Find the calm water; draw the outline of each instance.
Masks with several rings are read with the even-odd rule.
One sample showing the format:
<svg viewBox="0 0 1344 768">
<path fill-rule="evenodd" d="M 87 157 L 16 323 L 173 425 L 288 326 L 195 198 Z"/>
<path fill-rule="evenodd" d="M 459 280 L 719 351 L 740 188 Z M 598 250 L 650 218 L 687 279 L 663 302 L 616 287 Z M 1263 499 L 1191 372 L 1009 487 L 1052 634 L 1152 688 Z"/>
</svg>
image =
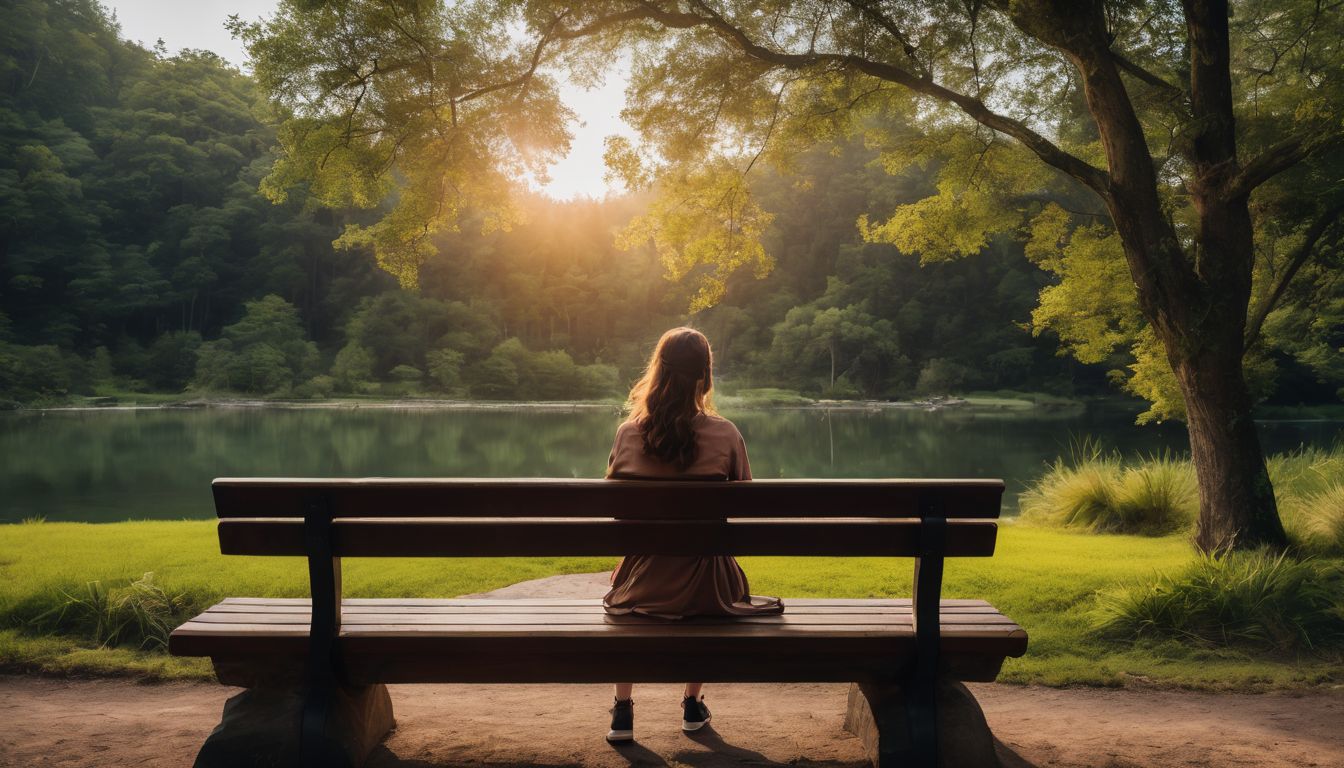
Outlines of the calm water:
<svg viewBox="0 0 1344 768">
<path fill-rule="evenodd" d="M 601 477 L 614 430 L 621 417 L 615 409 L 303 409 L 221 408 L 200 410 L 83 411 L 0 414 L 0 521 L 13 522 L 39 515 L 49 520 L 107 521 L 152 518 L 212 518 L 209 481 L 218 476 L 499 476 Z M 1007 481 L 1006 511 L 1013 512 L 1016 493 L 1079 436 L 1099 437 L 1107 447 L 1134 454 L 1188 449 L 1181 426 L 1135 427 L 1128 413 L 1078 410 L 1070 413 L 891 410 L 791 410 L 725 412 L 743 431 L 756 477 L 1001 477 Z M 1327 445 L 1344 437 L 1342 422 L 1265 422 L 1260 427 L 1267 450 L 1277 453 L 1306 443 Z"/>
</svg>

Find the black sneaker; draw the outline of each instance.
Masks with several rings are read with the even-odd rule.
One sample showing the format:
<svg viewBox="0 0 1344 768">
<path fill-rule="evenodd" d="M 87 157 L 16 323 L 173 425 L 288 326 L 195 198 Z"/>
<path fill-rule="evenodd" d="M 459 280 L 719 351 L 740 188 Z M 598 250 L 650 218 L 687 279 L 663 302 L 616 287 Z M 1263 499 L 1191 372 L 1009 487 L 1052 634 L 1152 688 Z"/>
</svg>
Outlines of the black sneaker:
<svg viewBox="0 0 1344 768">
<path fill-rule="evenodd" d="M 606 737 L 607 741 L 612 743 L 633 741 L 633 700 L 615 700 L 611 712 L 612 718 L 609 732 Z"/>
<path fill-rule="evenodd" d="M 682 730 L 688 732 L 697 731 L 707 724 L 711 719 L 711 715 L 702 698 L 688 697 L 683 698 L 683 717 Z"/>
</svg>

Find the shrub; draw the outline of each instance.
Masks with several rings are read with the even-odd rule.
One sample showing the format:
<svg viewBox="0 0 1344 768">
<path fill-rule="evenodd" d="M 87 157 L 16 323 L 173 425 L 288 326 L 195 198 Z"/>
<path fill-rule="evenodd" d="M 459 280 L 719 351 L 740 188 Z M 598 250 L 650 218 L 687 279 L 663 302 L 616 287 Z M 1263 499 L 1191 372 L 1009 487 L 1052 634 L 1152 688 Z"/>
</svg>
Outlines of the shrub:
<svg viewBox="0 0 1344 768">
<path fill-rule="evenodd" d="M 192 379 L 197 363 L 197 353 L 202 343 L 201 335 L 195 331 L 165 333 L 155 340 L 148 351 L 148 366 L 145 374 L 147 382 L 156 389 L 176 392 L 180 392 Z"/>
<path fill-rule="evenodd" d="M 324 399 L 331 396 L 335 388 L 335 381 L 330 375 L 317 375 L 295 388 L 294 393 L 295 397 Z"/>
<path fill-rule="evenodd" d="M 1074 450 L 1070 461 L 1059 459 L 1018 498 L 1023 520 L 1054 526 L 1084 528 L 1093 532 L 1162 535 L 1188 527 L 1197 514 L 1198 498 L 1193 469 L 1189 462 L 1166 456 L 1152 458 L 1135 466 L 1125 467 L 1118 455 L 1103 455 L 1097 443 L 1085 441 Z"/>
<path fill-rule="evenodd" d="M 461 384 L 461 369 L 465 358 L 462 353 L 452 349 L 441 349 L 429 352 L 426 356 L 427 370 L 429 378 L 437 390 L 445 392 L 455 391 Z"/>
<path fill-rule="evenodd" d="M 20 401 L 65 397 L 71 389 L 71 371 L 58 348 L 50 345 L 40 346 L 23 346 L 0 342 L 0 395 Z"/>
<path fill-rule="evenodd" d="M 354 342 L 349 342 L 337 353 L 332 366 L 331 375 L 335 382 L 337 391 L 348 392 L 360 392 L 365 390 L 372 378 L 373 361 L 372 354 L 368 349 Z"/>
<path fill-rule="evenodd" d="M 389 378 L 393 381 L 404 384 L 411 384 L 418 383 L 423 377 L 423 373 L 418 369 L 413 366 L 402 364 L 394 367 L 389 371 Z"/>
<path fill-rule="evenodd" d="M 1138 584 L 1100 595 L 1096 628 L 1103 636 L 1124 640 L 1176 640 L 1209 647 L 1237 646 L 1260 650 L 1293 651 L 1344 647 L 1344 570 L 1340 566 L 1260 551 L 1231 553 L 1221 556 L 1202 556 L 1174 575 L 1159 576 L 1153 583 Z"/>
</svg>

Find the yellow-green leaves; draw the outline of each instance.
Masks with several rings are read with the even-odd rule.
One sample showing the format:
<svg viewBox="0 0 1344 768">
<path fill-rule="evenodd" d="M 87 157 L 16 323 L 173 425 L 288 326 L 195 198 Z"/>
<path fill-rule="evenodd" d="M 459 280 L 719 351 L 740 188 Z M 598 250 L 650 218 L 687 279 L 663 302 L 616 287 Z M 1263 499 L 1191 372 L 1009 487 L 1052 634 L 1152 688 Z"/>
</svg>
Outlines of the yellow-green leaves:
<svg viewBox="0 0 1344 768">
<path fill-rule="evenodd" d="M 1144 326 L 1119 237 L 1110 227 L 1097 224 L 1071 227 L 1070 217 L 1061 207 L 1052 203 L 1033 219 L 1026 254 L 1034 263 L 1058 277 L 1059 283 L 1042 289 L 1039 304 L 1032 314 L 1033 333 L 1039 334 L 1048 328 L 1058 334 L 1064 347 L 1083 363 L 1100 363 L 1118 349 L 1132 342 Z"/>
<path fill-rule="evenodd" d="M 990 237 L 1015 230 L 1023 219 L 1024 200 L 1047 187 L 1051 174 L 1038 163 L 1026 157 L 1022 149 L 996 138 L 986 142 L 969 132 L 941 132 L 945 141 L 935 144 L 925 141 L 914 142 L 912 146 L 884 151 L 883 162 L 889 173 L 905 169 L 899 165 L 937 165 L 936 193 L 915 202 L 898 206 L 887 221 L 874 224 L 865 214 L 857 222 L 862 237 L 869 242 L 887 242 L 907 253 L 919 255 L 923 263 L 977 255 L 988 243 Z"/>
<path fill-rule="evenodd" d="M 419 267 L 433 251 L 430 236 L 457 228 L 461 214 L 469 208 L 479 213 L 485 229 L 506 228 L 519 217 L 509 192 L 526 172 L 539 172 L 568 146 L 567 109 L 558 101 L 556 81 L 538 70 L 537 41 L 517 35 L 518 7 L 474 0 L 447 5 L 428 0 L 388 3 L 354 1 L 320 3 L 284 0 L 270 20 L 254 24 L 232 21 L 232 30 L 247 44 L 258 82 L 265 88 L 280 122 L 279 156 L 261 189 L 273 200 L 283 201 L 291 188 L 302 185 L 319 205 L 337 209 L 379 209 L 380 217 L 371 225 L 349 224 L 336 245 L 371 249 L 378 263 L 408 288 L 417 285 Z"/>
<path fill-rule="evenodd" d="M 772 218 L 752 198 L 743 174 L 731 163 L 721 160 L 705 166 L 686 169 L 661 179 L 658 195 L 645 213 L 633 219 L 618 241 L 627 249 L 650 241 L 655 247 L 669 280 L 693 279 L 696 290 L 689 309 L 692 313 L 709 308 L 723 297 L 728 276 L 742 268 L 749 268 L 759 277 L 766 275 L 774 264 L 759 240 Z"/>
</svg>

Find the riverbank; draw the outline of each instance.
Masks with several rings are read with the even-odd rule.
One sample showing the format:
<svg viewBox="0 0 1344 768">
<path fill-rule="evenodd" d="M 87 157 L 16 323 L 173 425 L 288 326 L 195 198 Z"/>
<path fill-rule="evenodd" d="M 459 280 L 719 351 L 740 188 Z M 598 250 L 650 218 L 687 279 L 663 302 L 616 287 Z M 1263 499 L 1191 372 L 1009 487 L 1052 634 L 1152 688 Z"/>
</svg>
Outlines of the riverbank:
<svg viewBox="0 0 1344 768">
<path fill-rule="evenodd" d="M 182 393 L 152 393 L 120 392 L 91 396 L 73 396 L 61 402 L 46 402 L 23 406 L 21 410 L 52 411 L 87 411 L 178 408 L 266 408 L 289 409 L 327 408 L 366 408 L 496 410 L 558 410 L 623 408 L 624 399 L 616 396 L 597 400 L 525 401 L 457 399 L 425 394 L 398 396 L 365 395 L 315 398 L 258 397 L 227 393 L 190 391 Z M 1020 411 L 1037 409 L 1050 411 L 1082 409 L 1092 402 L 1114 405 L 1120 402 L 1110 399 L 1087 401 L 1038 392 L 979 392 L 955 395 L 938 395 L 902 400 L 820 399 L 784 389 L 761 388 L 717 392 L 715 399 L 720 408 L 734 409 L 813 408 L 828 410 L 918 409 L 925 410 L 959 409 L 997 411 Z"/>
<path fill-rule="evenodd" d="M 60 675 L 129 676 L 156 680 L 209 678 L 208 665 L 130 646 L 106 648 L 96 638 L 98 621 L 132 583 L 153 572 L 151 583 L 173 607 L 166 621 L 170 625 L 229 595 L 292 597 L 307 595 L 306 573 L 299 559 L 219 556 L 214 521 L 95 523 L 34 523 L 0 527 L 0 670 Z M 987 598 L 1028 630 L 1032 640 L 1028 656 L 1006 663 L 1001 682 L 1058 686 L 1154 687 L 1243 692 L 1327 688 L 1344 684 L 1344 670 L 1337 655 L 1266 656 L 1237 650 L 1190 647 L 1174 642 L 1134 644 L 1103 640 L 1092 630 L 1098 593 L 1178 568 L 1194 555 L 1185 537 L 1103 536 L 1004 524 L 994 558 L 949 560 L 943 596 Z M 615 558 L 348 560 L 343 567 L 347 597 L 441 597 L 484 592 L 517 582 L 556 574 L 597 572 L 614 566 Z M 909 597 L 912 574 L 911 561 L 858 558 L 742 558 L 756 593 L 792 597 Z"/>
</svg>

